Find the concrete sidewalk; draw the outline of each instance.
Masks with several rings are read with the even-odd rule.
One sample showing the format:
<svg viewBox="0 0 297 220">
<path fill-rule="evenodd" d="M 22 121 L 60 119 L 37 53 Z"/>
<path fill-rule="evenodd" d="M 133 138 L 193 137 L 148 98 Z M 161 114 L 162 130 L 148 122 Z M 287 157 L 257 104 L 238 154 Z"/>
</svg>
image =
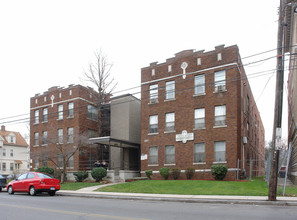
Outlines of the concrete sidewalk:
<svg viewBox="0 0 297 220">
<path fill-rule="evenodd" d="M 297 206 L 297 197 L 277 197 L 277 201 L 267 201 L 268 197 L 266 196 L 226 196 L 204 195 L 184 195 L 162 194 L 155 194 L 133 193 L 128 193 L 106 192 L 95 192 L 96 189 L 110 185 L 115 185 L 113 184 L 106 184 L 104 185 L 94 186 L 81 189 L 76 191 L 62 190 L 58 191 L 56 195 L 69 196 L 83 197 L 94 198 L 122 199 L 135 200 L 140 200 L 163 201 L 178 202 L 201 203 L 212 203 L 235 204 L 240 204 L 263 205 L 267 205 L 290 206 Z"/>
</svg>

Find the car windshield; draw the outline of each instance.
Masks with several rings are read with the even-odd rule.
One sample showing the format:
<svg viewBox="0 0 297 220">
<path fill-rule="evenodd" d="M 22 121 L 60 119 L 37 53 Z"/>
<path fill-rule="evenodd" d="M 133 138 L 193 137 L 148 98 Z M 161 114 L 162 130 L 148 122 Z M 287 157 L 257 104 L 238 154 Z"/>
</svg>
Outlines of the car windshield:
<svg viewBox="0 0 297 220">
<path fill-rule="evenodd" d="M 54 178 L 46 174 L 41 173 L 37 173 L 37 176 L 41 178 L 51 178 L 49 179 Z"/>
</svg>

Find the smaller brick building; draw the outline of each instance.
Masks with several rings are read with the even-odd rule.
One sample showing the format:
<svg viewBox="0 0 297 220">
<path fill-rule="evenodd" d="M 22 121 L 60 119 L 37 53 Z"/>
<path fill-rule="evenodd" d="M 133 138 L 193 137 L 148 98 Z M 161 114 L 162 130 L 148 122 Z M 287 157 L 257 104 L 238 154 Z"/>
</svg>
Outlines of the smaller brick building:
<svg viewBox="0 0 297 220">
<path fill-rule="evenodd" d="M 161 167 L 178 168 L 183 172 L 191 166 L 196 169 L 195 179 L 211 179 L 210 169 L 213 164 L 224 164 L 228 166 L 229 170 L 227 178 L 232 179 L 242 176 L 249 167 L 251 161 L 258 161 L 253 163 L 254 175 L 264 175 L 264 130 L 259 112 L 255 103 L 239 54 L 239 50 L 236 45 L 228 47 L 221 45 L 210 52 L 187 50 L 178 53 L 172 58 L 167 59 L 165 63 L 152 63 L 147 67 L 141 68 L 141 152 L 142 156 L 141 165 L 141 172 L 143 176 L 145 170 L 152 169 L 156 175 Z"/>
</svg>

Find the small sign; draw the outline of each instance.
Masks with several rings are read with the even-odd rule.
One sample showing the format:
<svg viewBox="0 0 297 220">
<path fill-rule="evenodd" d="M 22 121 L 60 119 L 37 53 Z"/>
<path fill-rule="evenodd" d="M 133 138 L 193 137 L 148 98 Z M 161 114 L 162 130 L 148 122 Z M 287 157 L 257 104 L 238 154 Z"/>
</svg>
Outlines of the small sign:
<svg viewBox="0 0 297 220">
<path fill-rule="evenodd" d="M 147 154 L 141 154 L 141 160 L 147 160 Z"/>
<path fill-rule="evenodd" d="M 194 133 L 189 133 L 185 130 L 183 130 L 181 134 L 176 134 L 176 141 L 181 141 L 185 144 L 187 141 L 194 140 Z"/>
</svg>

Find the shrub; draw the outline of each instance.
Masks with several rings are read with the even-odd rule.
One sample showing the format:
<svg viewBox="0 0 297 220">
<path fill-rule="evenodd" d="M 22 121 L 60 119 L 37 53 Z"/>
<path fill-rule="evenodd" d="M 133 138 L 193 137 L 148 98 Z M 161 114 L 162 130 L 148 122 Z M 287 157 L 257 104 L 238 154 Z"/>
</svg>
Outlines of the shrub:
<svg viewBox="0 0 297 220">
<path fill-rule="evenodd" d="M 193 179 L 191 178 L 193 177 L 195 173 L 195 169 L 193 168 L 187 168 L 185 171 L 185 173 L 187 180 Z"/>
<path fill-rule="evenodd" d="M 214 176 L 215 180 L 223 180 L 225 177 L 228 171 L 228 167 L 225 165 L 212 165 L 211 170 L 211 174 Z"/>
<path fill-rule="evenodd" d="M 152 170 L 146 170 L 145 173 L 148 178 L 151 179 L 151 177 L 153 174 Z"/>
<path fill-rule="evenodd" d="M 95 180 L 97 182 L 101 181 L 107 174 L 107 170 L 105 168 L 101 167 L 97 168 L 95 168 L 91 171 L 91 175 Z"/>
<path fill-rule="evenodd" d="M 54 169 L 50 167 L 40 167 L 36 169 L 36 172 L 40 172 L 45 173 L 52 175 L 54 174 Z"/>
<path fill-rule="evenodd" d="M 77 171 L 79 172 L 74 172 L 73 174 L 75 178 L 76 181 L 78 182 L 82 182 L 88 177 L 88 173 L 85 171 Z"/>
<path fill-rule="evenodd" d="M 170 173 L 170 169 L 165 167 L 161 168 L 160 167 L 159 173 L 160 171 L 160 175 L 165 179 L 163 180 L 168 180 L 169 175 Z"/>
<path fill-rule="evenodd" d="M 181 171 L 179 168 L 172 168 L 171 170 L 171 174 L 174 180 L 177 180 L 179 178 Z"/>
</svg>

